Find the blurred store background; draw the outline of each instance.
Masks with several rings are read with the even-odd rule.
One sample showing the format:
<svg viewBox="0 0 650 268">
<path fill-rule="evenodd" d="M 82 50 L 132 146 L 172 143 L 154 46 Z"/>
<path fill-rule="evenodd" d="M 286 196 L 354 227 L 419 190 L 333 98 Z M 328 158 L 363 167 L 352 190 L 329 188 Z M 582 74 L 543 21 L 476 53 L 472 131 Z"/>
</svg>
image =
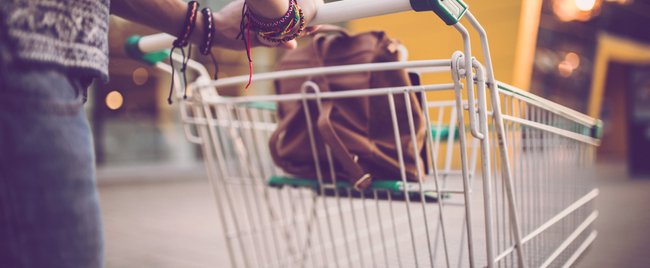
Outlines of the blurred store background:
<svg viewBox="0 0 650 268">
<path fill-rule="evenodd" d="M 599 204 L 602 211 L 600 221 L 601 237 L 584 259 L 581 267 L 650 267 L 650 235 L 643 233 L 650 223 L 650 126 L 650 0 L 506 0 L 492 1 L 466 0 L 473 12 L 488 31 L 497 78 L 594 117 L 602 118 L 605 127 L 602 144 L 597 151 L 602 194 Z M 114 17 L 110 26 L 110 83 L 94 85 L 88 112 L 95 133 L 98 173 L 107 238 L 107 258 L 109 267 L 210 267 L 210 252 L 223 249 L 211 248 L 210 242 L 216 239 L 216 230 L 210 230 L 208 221 L 214 220 L 212 201 L 203 169 L 199 149 L 185 140 L 177 105 L 169 105 L 166 100 L 170 86 L 168 74 L 127 57 L 123 47 L 124 40 L 134 34 L 144 35 L 154 33 L 151 29 Z M 460 36 L 432 14 L 410 12 L 352 21 L 345 25 L 353 32 L 382 29 L 403 42 L 409 49 L 410 59 L 446 58 L 461 47 Z M 212 50 L 219 61 L 219 77 L 246 74 L 248 70 L 244 52 L 216 49 Z M 264 48 L 257 48 L 253 50 L 256 73 L 272 70 L 280 52 Z M 201 4 L 217 10 L 229 0 L 202 0 Z M 272 91 L 269 87 L 256 86 L 249 93 L 262 94 Z M 221 91 L 224 95 L 235 95 L 243 92 L 239 87 Z M 196 56 L 212 71 L 211 59 Z"/>
<path fill-rule="evenodd" d="M 145 35 L 157 33 L 152 29 L 112 16 L 109 35 L 110 45 L 110 82 L 106 84 L 96 84 L 91 96 L 92 102 L 88 107 L 88 113 L 94 130 L 97 162 L 100 178 L 111 180 L 129 179 L 135 174 L 141 174 L 146 177 L 175 174 L 194 173 L 198 170 L 202 170 L 198 148 L 187 142 L 184 135 L 177 105 L 168 105 L 167 100 L 170 87 L 170 75 L 154 67 L 129 58 L 124 48 L 124 40 L 133 35 Z M 242 74 L 249 69 L 240 52 L 214 48 L 213 52 L 219 63 L 218 77 L 225 77 Z M 258 48 L 255 51 L 255 72 L 262 72 L 270 70 L 276 54 L 272 49 Z M 204 64 L 212 74 L 214 70 L 211 59 L 198 54 L 195 47 L 192 54 L 194 59 Z M 199 1 L 202 6 L 208 6 L 217 11 L 227 4 L 227 0 Z M 235 95 L 240 93 L 239 88 L 227 88 L 219 90 L 222 95 Z M 259 94 L 265 91 L 255 90 Z"/>
</svg>

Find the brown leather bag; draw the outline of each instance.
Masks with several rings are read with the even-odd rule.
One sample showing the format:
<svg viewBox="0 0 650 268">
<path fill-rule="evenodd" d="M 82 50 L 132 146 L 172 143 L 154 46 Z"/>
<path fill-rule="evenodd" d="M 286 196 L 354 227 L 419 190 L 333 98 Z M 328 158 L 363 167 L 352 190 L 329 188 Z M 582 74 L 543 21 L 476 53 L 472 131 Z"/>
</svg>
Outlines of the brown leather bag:
<svg viewBox="0 0 650 268">
<path fill-rule="evenodd" d="M 358 191 L 369 186 L 372 180 L 401 180 L 400 167 L 388 99 L 387 95 L 332 99 L 323 99 L 320 112 L 315 100 L 306 101 L 312 124 L 320 172 L 324 181 L 332 181 L 325 145 L 329 146 L 333 160 L 336 179 L 348 180 Z M 310 44 L 287 53 L 279 63 L 279 69 L 286 70 L 302 68 L 397 61 L 399 56 L 397 50 L 399 43 L 395 40 L 388 38 L 384 32 L 374 31 L 351 36 L 345 31 L 316 34 Z M 278 107 L 278 127 L 272 134 L 269 142 L 271 154 L 275 163 L 286 172 L 298 177 L 317 179 L 318 171 L 312 150 L 303 100 L 279 102 Z M 390 70 L 392 71 L 368 72 L 317 76 L 306 78 L 292 78 L 275 81 L 277 94 L 301 93 L 301 85 L 309 79 L 319 85 L 320 92 L 343 91 L 361 89 L 406 86 L 410 84 L 406 70 Z M 420 167 L 425 167 L 421 157 L 425 136 L 425 124 L 423 111 L 414 92 L 409 94 L 414 122 L 418 152 L 414 153 L 408 122 L 406 102 L 402 93 L 394 95 L 395 106 L 407 180 L 418 181 L 416 161 L 420 161 Z"/>
</svg>

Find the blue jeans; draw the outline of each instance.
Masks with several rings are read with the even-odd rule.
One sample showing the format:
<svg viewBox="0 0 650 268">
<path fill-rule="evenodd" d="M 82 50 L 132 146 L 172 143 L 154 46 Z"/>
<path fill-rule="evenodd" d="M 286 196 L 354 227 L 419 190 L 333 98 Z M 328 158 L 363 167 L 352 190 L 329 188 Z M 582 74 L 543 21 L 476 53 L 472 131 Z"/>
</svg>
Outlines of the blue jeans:
<svg viewBox="0 0 650 268">
<path fill-rule="evenodd" d="M 75 267 L 103 267 L 103 243 L 98 198 L 95 179 L 94 156 L 91 132 L 83 108 L 86 87 L 80 81 L 52 68 L 29 66 L 19 66 L 12 64 L 0 54 L 0 267 Z"/>
</svg>

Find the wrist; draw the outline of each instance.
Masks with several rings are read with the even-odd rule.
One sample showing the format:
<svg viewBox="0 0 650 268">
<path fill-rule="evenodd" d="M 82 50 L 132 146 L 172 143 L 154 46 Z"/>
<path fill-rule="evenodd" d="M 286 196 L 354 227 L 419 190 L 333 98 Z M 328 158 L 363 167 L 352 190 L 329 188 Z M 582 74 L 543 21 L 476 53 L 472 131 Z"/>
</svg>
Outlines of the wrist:
<svg viewBox="0 0 650 268">
<path fill-rule="evenodd" d="M 197 17 L 194 30 L 190 37 L 190 42 L 194 44 L 199 45 L 200 44 L 202 40 L 204 35 L 205 35 L 206 27 L 204 19 L 204 15 L 200 12 L 197 12 Z"/>
<path fill-rule="evenodd" d="M 251 8 L 254 13 L 264 18 L 271 20 L 277 19 L 282 17 L 286 13 L 289 8 L 289 0 L 276 0 L 272 1 L 264 0 L 246 0 L 247 5 Z"/>
<path fill-rule="evenodd" d="M 235 19 L 229 14 L 225 14 L 222 10 L 217 12 L 213 12 L 213 23 L 215 38 L 214 36 L 213 46 L 217 46 L 227 48 L 237 48 L 241 43 L 241 41 L 234 38 L 240 33 L 239 24 L 234 24 L 231 20 Z M 241 20 L 239 18 L 237 21 Z"/>
<path fill-rule="evenodd" d="M 191 42 L 193 42 L 193 38 L 197 35 L 195 30 L 200 31 L 200 29 L 197 30 L 197 23 L 199 23 L 198 16 L 200 15 L 199 10 L 199 6 L 198 2 L 194 1 L 190 1 L 187 5 L 186 14 L 184 17 L 182 25 L 182 29 L 177 36 L 176 40 L 174 40 L 173 45 L 174 48 L 182 48 L 186 46 Z"/>
</svg>

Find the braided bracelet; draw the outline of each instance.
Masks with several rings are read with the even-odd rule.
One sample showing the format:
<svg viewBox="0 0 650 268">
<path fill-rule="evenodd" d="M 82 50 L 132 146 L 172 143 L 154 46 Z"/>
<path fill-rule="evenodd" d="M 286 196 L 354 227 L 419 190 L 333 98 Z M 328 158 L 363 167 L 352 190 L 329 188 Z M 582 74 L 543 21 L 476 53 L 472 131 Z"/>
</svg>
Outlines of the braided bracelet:
<svg viewBox="0 0 650 268">
<path fill-rule="evenodd" d="M 295 11 L 295 15 L 293 23 L 289 25 L 288 29 L 281 32 L 259 32 L 258 35 L 264 39 L 268 41 L 278 43 L 282 43 L 290 41 L 296 38 L 304 31 L 305 25 L 305 21 L 303 12 L 301 8 L 296 4 Z M 290 35 L 286 34 L 293 33 Z M 298 27 L 296 31 L 296 26 Z"/>
<path fill-rule="evenodd" d="M 196 23 L 197 14 L 199 5 L 197 1 L 189 1 L 188 4 L 188 8 L 185 19 L 183 28 L 181 33 L 179 34 L 177 39 L 173 42 L 173 46 L 181 48 L 187 46 L 189 43 L 189 39 L 195 27 Z"/>
<path fill-rule="evenodd" d="M 172 44 L 173 46 L 169 58 L 170 64 L 172 68 L 171 84 L 169 93 L 168 98 L 168 103 L 172 105 L 172 97 L 174 85 L 175 70 L 174 65 L 174 61 L 172 56 L 175 49 L 180 49 L 182 56 L 182 65 L 180 69 L 183 75 L 183 79 L 185 88 L 186 90 L 187 81 L 186 72 L 185 72 L 188 60 L 191 56 L 191 44 L 189 43 L 189 39 L 195 27 L 196 23 L 197 13 L 198 13 L 199 3 L 195 1 L 188 2 L 188 7 L 182 31 L 178 36 L 176 40 Z M 190 45 L 187 57 L 183 48 L 189 44 Z M 186 91 L 184 91 L 184 98 L 186 98 Z"/>
<path fill-rule="evenodd" d="M 256 31 L 277 31 L 285 27 L 291 20 L 295 11 L 295 7 L 296 5 L 295 0 L 289 0 L 289 6 L 287 12 L 281 17 L 277 19 L 268 19 L 261 17 L 254 13 L 251 9 L 247 9 L 247 16 L 249 17 L 252 29 Z"/>
<path fill-rule="evenodd" d="M 297 12 L 293 12 L 295 13 L 293 18 L 283 29 L 279 29 L 270 31 L 258 31 L 259 34 L 276 37 L 289 34 L 293 31 L 296 24 L 299 23 L 299 13 Z"/>
<path fill-rule="evenodd" d="M 214 25 L 213 14 L 210 8 L 206 7 L 201 10 L 203 16 L 205 27 L 205 33 L 202 44 L 200 48 L 200 53 L 204 55 L 210 55 L 214 66 L 214 79 L 217 80 L 218 76 L 218 64 L 216 59 L 212 53 L 211 49 L 214 38 L 215 31 L 214 30 Z"/>
<path fill-rule="evenodd" d="M 204 22 L 206 29 L 205 27 L 205 32 L 204 36 L 203 41 L 200 48 L 200 53 L 207 56 L 210 51 L 214 38 L 214 32 L 213 17 L 212 12 L 210 8 L 206 7 L 201 10 L 201 12 L 203 15 Z"/>
</svg>

